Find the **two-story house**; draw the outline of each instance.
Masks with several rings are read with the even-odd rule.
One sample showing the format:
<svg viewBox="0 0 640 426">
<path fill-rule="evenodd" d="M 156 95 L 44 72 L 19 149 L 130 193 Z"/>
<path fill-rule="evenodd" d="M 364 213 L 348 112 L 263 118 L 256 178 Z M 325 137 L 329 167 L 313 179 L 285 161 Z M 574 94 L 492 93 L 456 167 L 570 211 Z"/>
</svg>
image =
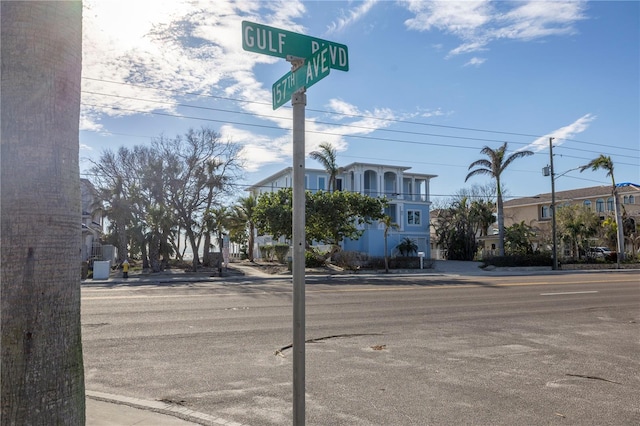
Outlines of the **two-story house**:
<svg viewBox="0 0 640 426">
<path fill-rule="evenodd" d="M 506 201 L 504 205 L 505 226 L 523 222 L 536 230 L 539 242 L 550 241 L 552 232 L 552 215 L 553 211 L 551 207 L 552 196 L 551 192 L 530 197 L 519 198 Z M 555 192 L 555 199 L 557 208 L 567 205 L 582 205 L 596 212 L 602 220 L 614 215 L 614 200 L 612 195 L 611 186 L 598 186 Z M 640 185 L 622 184 L 617 189 L 619 200 L 622 210 L 633 223 L 636 233 L 640 231 Z M 628 253 L 632 248 L 627 240 L 625 249 Z"/>
<path fill-rule="evenodd" d="M 411 238 L 417 244 L 419 252 L 425 252 L 425 257 L 430 258 L 429 213 L 430 204 L 429 181 L 437 175 L 413 173 L 409 172 L 410 167 L 355 162 L 341 168 L 336 180 L 335 190 L 349 191 L 376 197 L 386 197 L 389 203 L 385 212 L 398 227 L 389 231 L 387 241 L 388 248 L 391 255 L 396 253 L 395 247 L 405 238 Z M 365 233 L 357 240 L 346 239 L 342 245 L 342 250 L 362 252 L 372 256 L 384 256 L 384 226 L 380 222 L 363 226 Z M 292 168 L 288 167 L 247 188 L 256 198 L 261 194 L 291 187 L 292 183 Z M 305 189 L 312 191 L 328 190 L 329 174 L 324 169 L 305 169 Z M 269 242 L 269 236 L 259 236 L 255 239 L 258 245 Z"/>
</svg>

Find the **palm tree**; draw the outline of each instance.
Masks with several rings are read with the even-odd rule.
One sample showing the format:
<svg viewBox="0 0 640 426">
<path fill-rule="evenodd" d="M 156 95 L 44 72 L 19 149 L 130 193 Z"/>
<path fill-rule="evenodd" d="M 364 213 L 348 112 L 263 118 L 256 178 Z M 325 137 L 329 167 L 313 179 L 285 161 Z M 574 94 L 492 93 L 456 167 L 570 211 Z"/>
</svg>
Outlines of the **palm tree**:
<svg viewBox="0 0 640 426">
<path fill-rule="evenodd" d="M 392 218 L 388 215 L 384 215 L 382 219 L 380 219 L 380 223 L 384 225 L 384 256 L 385 272 L 389 274 L 388 250 L 387 244 L 388 234 L 391 229 L 397 229 L 400 227 L 396 223 L 392 221 Z"/>
<path fill-rule="evenodd" d="M 221 267 L 223 256 L 223 251 L 224 233 L 228 230 L 231 223 L 232 217 L 230 208 L 223 206 L 212 208 L 207 210 L 204 217 L 204 233 L 215 233 L 217 242 L 219 249 L 219 262 L 218 269 L 221 274 Z M 205 247 L 205 250 L 209 251 L 209 247 Z"/>
<path fill-rule="evenodd" d="M 587 164 L 580 167 L 580 173 L 587 169 L 594 171 L 601 169 L 608 171 L 606 175 L 611 177 L 612 185 L 612 195 L 614 199 L 614 205 L 615 221 L 617 229 L 617 255 L 618 263 L 624 260 L 625 253 L 624 252 L 624 232 L 619 201 L 617 194 L 617 189 L 614 176 L 614 166 L 610 156 L 601 155 L 594 159 Z"/>
<path fill-rule="evenodd" d="M 249 261 L 253 262 L 254 258 L 254 249 L 255 227 L 255 217 L 257 204 L 257 200 L 252 194 L 247 197 L 241 197 L 235 207 L 235 217 L 238 221 L 242 221 L 248 232 L 247 251 L 247 256 Z"/>
<path fill-rule="evenodd" d="M 474 162 L 469 166 L 468 170 L 475 169 L 469 172 L 465 179 L 465 183 L 470 177 L 481 174 L 488 174 L 496 180 L 497 202 L 497 214 L 499 238 L 499 255 L 504 257 L 504 218 L 502 192 L 501 180 L 501 176 L 505 169 L 515 160 L 522 157 L 533 155 L 533 151 L 517 151 L 505 158 L 507 143 L 505 142 L 502 146 L 495 150 L 485 146 L 480 152 L 488 157 L 488 159 L 481 159 Z"/>
<path fill-rule="evenodd" d="M 309 156 L 313 159 L 321 163 L 329 175 L 328 188 L 330 192 L 336 191 L 336 179 L 341 170 L 337 165 L 336 156 L 336 152 L 332 145 L 326 142 L 319 145 L 320 150 L 310 152 Z"/>
<path fill-rule="evenodd" d="M 79 162 L 79 125 L 82 47 L 82 2 L 23 2 L 1 1 L 0 5 L 1 59 L 2 66 L 1 93 L 0 219 L 2 242 L 0 249 L 1 321 L 1 421 L 3 425 L 52 424 L 84 425 L 85 421 L 85 402 L 80 313 L 80 277 L 81 220 Z"/>
</svg>

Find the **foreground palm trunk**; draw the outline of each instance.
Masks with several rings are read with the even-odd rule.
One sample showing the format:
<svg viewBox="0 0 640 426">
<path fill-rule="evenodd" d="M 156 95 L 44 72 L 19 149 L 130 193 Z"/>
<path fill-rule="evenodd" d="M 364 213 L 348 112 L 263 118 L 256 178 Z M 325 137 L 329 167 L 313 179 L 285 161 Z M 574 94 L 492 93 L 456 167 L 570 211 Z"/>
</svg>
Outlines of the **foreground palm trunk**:
<svg viewBox="0 0 640 426">
<path fill-rule="evenodd" d="M 85 401 L 80 322 L 80 268 L 81 224 L 78 155 L 78 133 L 80 102 L 81 53 L 81 2 L 25 2 L 1 1 L 1 7 L 1 165 L 0 169 L 1 219 L 1 391 L 2 425 L 79 425 L 85 424 Z"/>
</svg>

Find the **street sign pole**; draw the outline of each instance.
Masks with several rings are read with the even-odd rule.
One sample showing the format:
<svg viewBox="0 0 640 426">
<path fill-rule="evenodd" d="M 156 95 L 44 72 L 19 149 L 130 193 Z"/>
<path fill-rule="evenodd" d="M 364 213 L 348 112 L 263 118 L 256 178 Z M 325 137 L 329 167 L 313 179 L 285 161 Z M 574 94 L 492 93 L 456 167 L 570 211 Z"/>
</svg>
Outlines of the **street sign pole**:
<svg viewBox="0 0 640 426">
<path fill-rule="evenodd" d="M 306 96 L 304 88 L 295 92 L 291 97 L 293 110 L 293 240 L 293 261 L 292 266 L 293 288 L 293 426 L 305 426 L 305 206 L 306 208 L 304 181 L 305 173 L 305 116 Z"/>
<path fill-rule="evenodd" d="M 242 21 L 242 41 L 244 50 L 276 57 L 286 58 L 292 65 L 292 70 L 272 85 L 272 105 L 274 110 L 291 100 L 293 109 L 293 193 L 292 208 L 293 259 L 292 266 L 293 290 L 293 426 L 305 426 L 305 420 L 305 219 L 305 119 L 306 91 L 309 87 L 328 75 L 331 68 L 348 72 L 348 49 L 345 45 L 247 21 Z"/>
</svg>

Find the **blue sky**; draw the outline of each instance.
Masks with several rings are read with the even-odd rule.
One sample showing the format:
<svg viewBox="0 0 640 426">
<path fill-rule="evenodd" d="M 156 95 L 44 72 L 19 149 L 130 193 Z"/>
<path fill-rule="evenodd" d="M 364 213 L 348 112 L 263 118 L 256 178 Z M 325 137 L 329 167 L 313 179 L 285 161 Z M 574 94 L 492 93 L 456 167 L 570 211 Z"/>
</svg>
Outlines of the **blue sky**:
<svg viewBox="0 0 640 426">
<path fill-rule="evenodd" d="M 349 72 L 335 70 L 307 91 L 306 153 L 329 141 L 338 152 L 338 165 L 363 162 L 409 166 L 412 172 L 439 175 L 430 182 L 433 201 L 445 200 L 463 188 L 490 183 L 489 177 L 475 177 L 464 183 L 469 164 L 480 158 L 483 146 L 495 148 L 508 141 L 509 152 L 528 148 L 537 154 L 515 161 L 502 177 L 508 196 L 515 197 L 550 192 L 550 178 L 542 176 L 542 168 L 549 163 L 549 137 L 554 136 L 554 163 L 557 175 L 556 191 L 611 184 L 605 173 L 573 170 L 601 154 L 612 156 L 617 182 L 640 182 L 640 2 L 444 1 L 205 1 L 200 2 L 84 0 L 83 87 L 80 141 L 81 174 L 104 150 L 149 143 L 154 137 L 183 135 L 189 128 L 211 127 L 225 138 L 241 145 L 246 167 L 244 185 L 248 186 L 292 164 L 291 104 L 272 110 L 271 85 L 290 70 L 290 64 L 282 59 L 242 50 L 241 21 L 246 20 L 341 43 L 349 48 Z M 307 168 L 322 168 L 317 162 L 307 158 Z"/>
</svg>

